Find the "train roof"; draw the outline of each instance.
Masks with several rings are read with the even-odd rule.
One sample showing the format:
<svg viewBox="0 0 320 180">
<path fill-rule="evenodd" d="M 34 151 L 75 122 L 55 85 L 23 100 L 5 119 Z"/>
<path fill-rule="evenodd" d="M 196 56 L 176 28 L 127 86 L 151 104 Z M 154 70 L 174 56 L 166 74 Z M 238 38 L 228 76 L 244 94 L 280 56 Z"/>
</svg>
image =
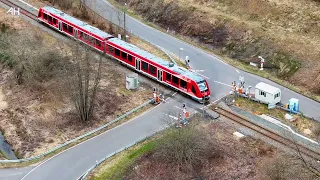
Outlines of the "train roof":
<svg viewBox="0 0 320 180">
<path fill-rule="evenodd" d="M 112 38 L 108 40 L 108 41 L 129 51 L 139 55 L 142 57 L 161 65 L 166 67 L 166 68 L 171 70 L 177 73 L 177 74 L 185 76 L 197 82 L 203 81 L 205 79 L 204 78 L 197 74 L 182 67 L 176 66 L 178 65 L 170 66 L 170 62 L 169 62 L 150 53 L 144 50 L 143 50 L 136 46 L 123 41 L 117 38 Z"/>
<path fill-rule="evenodd" d="M 104 39 L 106 38 L 113 37 L 113 36 L 101 30 L 86 23 L 71 16 L 59 10 L 49 6 L 46 6 L 42 8 L 44 10 L 50 12 L 50 13 L 55 15 L 83 29 Z"/>
</svg>

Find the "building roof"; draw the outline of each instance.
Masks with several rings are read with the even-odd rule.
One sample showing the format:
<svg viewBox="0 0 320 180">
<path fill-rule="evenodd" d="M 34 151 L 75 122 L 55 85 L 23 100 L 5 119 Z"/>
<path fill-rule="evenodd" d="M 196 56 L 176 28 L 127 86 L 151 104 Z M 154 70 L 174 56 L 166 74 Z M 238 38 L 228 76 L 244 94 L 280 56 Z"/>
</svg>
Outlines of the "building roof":
<svg viewBox="0 0 320 180">
<path fill-rule="evenodd" d="M 49 6 L 46 6 L 42 8 L 42 9 L 51 13 L 75 25 L 100 37 L 104 39 L 110 37 L 112 37 L 113 36 L 101 30 L 86 23 L 71 16 L 59 10 Z"/>
<path fill-rule="evenodd" d="M 161 65 L 179 74 L 189 78 L 197 82 L 203 81 L 205 79 L 204 78 L 197 74 L 182 67 L 176 65 L 170 66 L 171 63 L 150 53 L 144 50 L 143 50 L 136 46 L 123 41 L 117 38 L 111 38 L 113 39 L 109 39 L 108 41 L 121 47 L 129 51 L 139 55 L 142 57 Z"/>
<path fill-rule="evenodd" d="M 261 82 L 259 83 L 254 87 L 257 89 L 262 90 L 270 94 L 276 94 L 282 91 L 280 89 L 265 83 Z"/>
</svg>

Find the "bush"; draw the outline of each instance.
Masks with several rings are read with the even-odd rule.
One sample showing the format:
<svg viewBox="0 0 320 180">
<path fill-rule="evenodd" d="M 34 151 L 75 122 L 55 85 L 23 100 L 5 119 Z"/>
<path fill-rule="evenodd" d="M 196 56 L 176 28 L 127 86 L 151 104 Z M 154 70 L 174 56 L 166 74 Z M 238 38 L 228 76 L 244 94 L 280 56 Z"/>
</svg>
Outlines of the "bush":
<svg viewBox="0 0 320 180">
<path fill-rule="evenodd" d="M 190 127 L 185 127 L 177 129 L 172 129 L 167 132 L 161 140 L 157 147 L 156 146 L 155 156 L 166 163 L 170 164 L 171 163 L 176 166 L 182 166 L 186 167 L 190 170 L 195 170 L 196 167 L 200 167 L 207 158 L 212 147 L 207 137 L 207 135 L 195 127 L 189 126 Z"/>
<path fill-rule="evenodd" d="M 288 155 L 280 155 L 278 156 L 273 158 L 272 160 L 268 159 L 263 161 L 259 163 L 259 168 L 260 173 L 264 178 L 262 179 L 278 180 L 307 179 L 316 179 L 316 175 L 312 173 L 302 164 L 301 160 L 298 159 Z"/>
</svg>

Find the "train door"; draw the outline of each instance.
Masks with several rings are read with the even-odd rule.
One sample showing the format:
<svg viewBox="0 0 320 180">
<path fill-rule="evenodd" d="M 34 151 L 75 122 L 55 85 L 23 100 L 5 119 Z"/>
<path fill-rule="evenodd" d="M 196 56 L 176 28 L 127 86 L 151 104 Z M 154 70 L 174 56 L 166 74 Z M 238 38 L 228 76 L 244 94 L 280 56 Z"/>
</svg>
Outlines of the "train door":
<svg viewBox="0 0 320 180">
<path fill-rule="evenodd" d="M 58 23 L 59 30 L 62 31 L 62 24 L 60 20 Z"/>
<path fill-rule="evenodd" d="M 158 80 L 162 81 L 162 70 L 158 69 Z"/>
<path fill-rule="evenodd" d="M 78 30 L 76 29 L 74 29 L 74 36 L 77 40 L 78 38 Z"/>
<path fill-rule="evenodd" d="M 136 58 L 136 69 L 140 71 L 140 59 Z"/>
</svg>

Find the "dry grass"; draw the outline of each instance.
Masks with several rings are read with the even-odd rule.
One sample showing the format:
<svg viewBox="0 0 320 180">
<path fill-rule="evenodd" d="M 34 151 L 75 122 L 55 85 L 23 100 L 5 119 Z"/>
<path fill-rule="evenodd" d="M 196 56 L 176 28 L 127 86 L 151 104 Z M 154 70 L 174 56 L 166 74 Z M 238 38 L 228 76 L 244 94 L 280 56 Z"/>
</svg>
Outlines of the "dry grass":
<svg viewBox="0 0 320 180">
<path fill-rule="evenodd" d="M 82 134 L 112 120 L 119 115 L 141 104 L 151 97 L 151 93 L 152 89 L 148 86 L 143 84 L 135 91 L 129 91 L 125 89 L 125 76 L 129 71 L 112 62 L 107 59 L 103 65 L 102 78 L 102 83 L 97 95 L 98 97 L 97 107 L 94 120 L 89 123 L 80 123 L 74 113 L 73 105 L 67 95 L 63 90 L 64 84 L 63 78 L 53 78 L 38 84 L 40 88 L 39 90 L 27 85 L 18 85 L 12 80 L 13 72 L 9 69 L 3 69 L 1 64 L 0 80 L 2 92 L 1 104 L 5 101 L 8 105 L 6 109 L 0 112 L 0 125 L 6 132 L 5 136 L 8 142 L 12 145 L 15 152 L 21 157 L 27 157 L 38 154 L 66 141 Z M 5 21 L 7 25 L 12 25 L 11 30 L 19 31 L 22 26 L 24 31 L 28 30 L 30 37 L 32 37 L 32 33 L 37 33 L 37 37 L 44 42 L 45 46 L 56 47 L 57 52 L 68 55 L 70 50 L 69 46 L 62 44 L 58 44 L 53 37 L 23 22 L 19 26 L 15 26 L 17 19 L 1 19 L 0 23 Z M 89 53 L 94 54 L 91 50 Z"/>
<path fill-rule="evenodd" d="M 213 143 L 215 148 L 203 163 L 198 167 L 198 171 L 194 172 L 188 171 L 186 167 L 182 166 L 173 166 L 169 163 L 163 163 L 157 159 L 154 152 L 147 153 L 141 158 L 137 158 L 135 163 L 128 168 L 127 169 L 125 175 L 118 174 L 112 179 L 128 179 L 132 180 L 139 179 L 152 179 L 156 180 L 165 179 L 221 179 L 250 179 L 254 180 L 263 179 L 271 179 L 273 174 L 267 173 L 276 170 L 271 168 L 276 167 L 278 160 L 285 159 L 286 164 L 282 164 L 280 171 L 287 172 L 283 174 L 282 179 L 289 180 L 296 174 L 293 173 L 297 171 L 302 172 L 295 177 L 307 179 L 317 179 L 304 168 L 300 161 L 295 158 L 285 154 L 279 151 L 273 147 L 259 140 L 254 139 L 250 137 L 246 137 L 239 139 L 235 138 L 232 134 L 235 130 L 230 124 L 224 122 L 210 123 L 210 124 L 202 122 L 198 127 L 211 138 L 208 141 Z M 96 174 L 95 179 L 103 179 L 101 174 L 109 172 L 113 168 L 112 164 L 105 167 L 101 167 Z M 127 156 L 124 155 L 119 158 L 114 159 L 116 164 Z"/>
<path fill-rule="evenodd" d="M 131 6 L 130 13 L 139 18 L 143 18 L 150 22 L 145 23 L 165 31 L 170 26 L 171 33 L 196 45 L 232 59 L 236 59 L 246 64 L 250 61 L 258 61 L 257 56 L 262 55 L 267 61 L 266 65 L 271 69 L 262 77 L 267 77 L 290 88 L 306 95 L 314 99 L 319 99 L 320 76 L 319 72 L 320 64 L 317 60 L 320 54 L 319 47 L 319 4 L 308 0 L 284 1 L 268 0 L 270 1 L 254 0 L 239 1 L 228 0 L 224 1 L 220 0 L 204 0 L 200 1 L 188 0 L 183 0 L 173 1 L 171 0 L 157 1 L 153 3 L 130 0 L 126 2 Z M 251 72 L 261 75 L 261 73 L 256 71 L 251 68 L 247 69 L 247 65 L 236 63 L 238 65 Z M 124 3 L 124 0 L 117 0 L 117 2 Z"/>
</svg>

